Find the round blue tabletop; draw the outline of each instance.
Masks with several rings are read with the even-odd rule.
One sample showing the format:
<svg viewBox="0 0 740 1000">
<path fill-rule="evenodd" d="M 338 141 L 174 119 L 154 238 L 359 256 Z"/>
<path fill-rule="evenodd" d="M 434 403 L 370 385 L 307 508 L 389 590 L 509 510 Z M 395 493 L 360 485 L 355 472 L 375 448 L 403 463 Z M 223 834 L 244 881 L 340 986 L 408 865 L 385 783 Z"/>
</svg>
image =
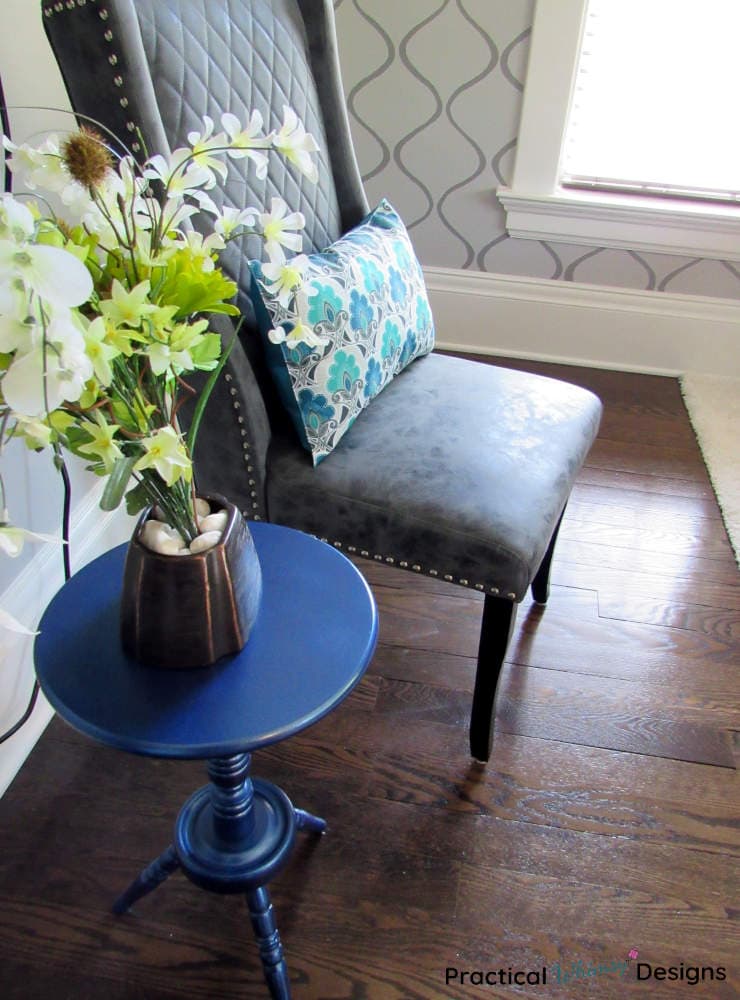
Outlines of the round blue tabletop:
<svg viewBox="0 0 740 1000">
<path fill-rule="evenodd" d="M 42 618 L 35 644 L 35 666 L 41 689 L 57 712 L 77 730 L 120 749 L 151 756 L 187 759 L 211 758 L 246 752 L 284 739 L 315 723 L 342 701 L 361 678 L 372 656 L 377 638 L 377 611 L 372 594 L 362 575 L 343 554 L 312 537 L 289 528 L 261 523 L 250 523 L 263 574 L 263 596 L 259 614 L 245 649 L 208 667 L 180 670 L 163 670 L 142 665 L 123 654 L 119 636 L 119 606 L 126 544 L 105 553 L 74 575 L 51 601 Z"/>
</svg>

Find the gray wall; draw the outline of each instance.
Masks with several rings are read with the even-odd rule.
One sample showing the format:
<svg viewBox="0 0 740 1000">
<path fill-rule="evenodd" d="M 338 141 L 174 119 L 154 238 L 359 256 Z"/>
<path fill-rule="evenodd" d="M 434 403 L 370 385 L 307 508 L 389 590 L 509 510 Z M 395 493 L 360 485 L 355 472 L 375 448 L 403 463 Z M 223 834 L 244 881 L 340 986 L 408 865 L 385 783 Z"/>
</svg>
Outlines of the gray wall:
<svg viewBox="0 0 740 1000">
<path fill-rule="evenodd" d="M 504 213 L 495 195 L 496 187 L 511 181 L 535 0 L 335 0 L 342 70 L 356 148 L 371 203 L 387 196 L 407 222 L 422 264 L 635 288 L 740 299 L 740 265 L 665 254 L 582 247 L 544 241 L 513 239 L 506 235 Z"/>
</svg>

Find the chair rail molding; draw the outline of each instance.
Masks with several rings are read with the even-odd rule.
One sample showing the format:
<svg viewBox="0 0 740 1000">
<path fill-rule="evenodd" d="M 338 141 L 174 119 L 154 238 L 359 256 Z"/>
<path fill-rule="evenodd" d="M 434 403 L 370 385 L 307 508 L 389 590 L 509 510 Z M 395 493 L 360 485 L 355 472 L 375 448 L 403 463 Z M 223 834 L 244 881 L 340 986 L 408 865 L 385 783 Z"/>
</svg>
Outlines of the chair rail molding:
<svg viewBox="0 0 740 1000">
<path fill-rule="evenodd" d="M 438 348 L 472 353 L 486 354 L 643 373 L 675 376 L 689 372 L 740 376 L 740 300 L 652 291 L 467 270 L 427 267 L 423 268 L 435 320 Z"/>
</svg>

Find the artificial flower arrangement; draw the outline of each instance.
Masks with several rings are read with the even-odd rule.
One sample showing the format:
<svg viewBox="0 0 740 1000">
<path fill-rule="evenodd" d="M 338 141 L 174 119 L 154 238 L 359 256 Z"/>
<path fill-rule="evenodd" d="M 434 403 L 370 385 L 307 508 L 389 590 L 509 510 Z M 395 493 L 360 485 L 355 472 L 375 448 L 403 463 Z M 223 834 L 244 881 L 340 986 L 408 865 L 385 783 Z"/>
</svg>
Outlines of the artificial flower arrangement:
<svg viewBox="0 0 740 1000">
<path fill-rule="evenodd" d="M 206 117 L 202 133 L 190 132 L 187 145 L 168 156 L 152 155 L 139 167 L 131 155 L 115 160 L 102 136 L 85 126 L 62 141 L 52 136 L 38 146 L 16 145 L 3 137 L 13 173 L 31 191 L 54 194 L 64 207 L 62 213 L 41 209 L 46 203 L 6 194 L 0 199 L 0 452 L 10 438 L 20 438 L 31 449 L 67 450 L 87 460 L 90 471 L 107 478 L 101 501 L 102 508 L 112 510 L 125 498 L 129 514 L 153 504 L 172 544 L 159 535 L 158 550 L 185 554 L 201 533 L 191 460 L 198 428 L 210 391 L 228 356 L 218 335 L 208 330 L 208 314 L 237 315 L 234 284 L 218 266 L 218 256 L 230 240 L 251 233 L 263 237 L 267 259 L 262 270 L 275 295 L 287 297 L 300 285 L 304 256 L 285 257 L 300 250 L 304 217 L 273 197 L 270 209 L 217 207 L 208 192 L 228 174 L 225 160 L 247 157 L 260 178 L 266 177 L 269 151 L 276 151 L 315 182 L 317 145 L 291 108 L 285 107 L 282 127 L 265 134 L 261 115 L 255 110 L 244 128 L 233 114 L 223 114 L 220 133 Z M 26 537 L 43 538 L 10 523 L 0 469 L 0 552 L 17 556 Z M 210 372 L 186 436 L 178 426 L 178 410 L 192 390 L 185 378 L 196 370 Z M 194 231 L 191 220 L 203 212 L 212 219 L 210 236 Z M 303 323 L 290 339 L 313 342 L 313 331 Z M 0 612 L 0 626 L 28 631 L 6 613 Z M 283 329 L 272 332 L 275 341 L 286 337 Z"/>
</svg>

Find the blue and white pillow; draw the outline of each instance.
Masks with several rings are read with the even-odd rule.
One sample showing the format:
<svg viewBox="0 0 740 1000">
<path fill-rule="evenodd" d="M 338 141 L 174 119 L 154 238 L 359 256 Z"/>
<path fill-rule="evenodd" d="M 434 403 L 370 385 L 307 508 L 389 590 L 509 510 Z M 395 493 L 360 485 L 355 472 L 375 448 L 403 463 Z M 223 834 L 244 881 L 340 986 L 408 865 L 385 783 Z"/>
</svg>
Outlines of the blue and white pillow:
<svg viewBox="0 0 740 1000">
<path fill-rule="evenodd" d="M 321 253 L 310 254 L 301 289 L 285 309 L 272 294 L 259 262 L 251 262 L 253 294 L 257 317 L 267 353 L 268 365 L 305 448 L 312 454 L 314 466 L 328 455 L 369 402 L 412 360 L 431 351 L 434 345 L 434 325 L 421 269 L 402 220 L 385 199 L 358 226 Z M 281 325 L 289 332 L 293 325 L 288 317 L 297 315 L 325 341 L 318 346 L 271 342 L 266 334 Z"/>
</svg>

